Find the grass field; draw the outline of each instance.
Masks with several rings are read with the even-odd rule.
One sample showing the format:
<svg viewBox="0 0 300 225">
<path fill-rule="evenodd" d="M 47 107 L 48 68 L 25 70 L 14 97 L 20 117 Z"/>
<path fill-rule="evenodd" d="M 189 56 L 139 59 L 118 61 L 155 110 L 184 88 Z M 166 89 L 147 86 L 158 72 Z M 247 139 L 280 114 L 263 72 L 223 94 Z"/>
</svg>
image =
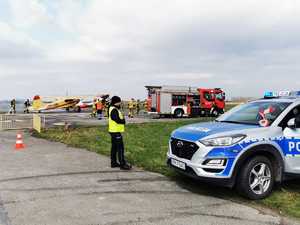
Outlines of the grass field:
<svg viewBox="0 0 300 225">
<path fill-rule="evenodd" d="M 276 210 L 284 215 L 289 215 L 300 219 L 300 181 L 294 181 L 286 182 L 276 189 L 270 197 L 264 200 L 255 202 L 244 199 L 237 195 L 235 191 L 225 188 L 207 185 L 181 176 L 175 173 L 166 166 L 166 154 L 168 147 L 169 136 L 173 130 L 179 127 L 191 123 L 208 121 L 208 118 L 194 119 L 161 123 L 133 124 L 127 125 L 124 137 L 126 148 L 126 156 L 129 162 L 136 166 L 143 168 L 146 170 L 157 172 L 169 176 L 185 188 L 197 193 L 205 194 L 250 204 L 258 207 L 265 206 Z M 61 142 L 74 147 L 84 148 L 104 155 L 110 155 L 110 137 L 107 131 L 107 127 L 77 127 L 66 133 L 61 129 L 50 129 L 37 136 L 50 140 Z"/>
</svg>

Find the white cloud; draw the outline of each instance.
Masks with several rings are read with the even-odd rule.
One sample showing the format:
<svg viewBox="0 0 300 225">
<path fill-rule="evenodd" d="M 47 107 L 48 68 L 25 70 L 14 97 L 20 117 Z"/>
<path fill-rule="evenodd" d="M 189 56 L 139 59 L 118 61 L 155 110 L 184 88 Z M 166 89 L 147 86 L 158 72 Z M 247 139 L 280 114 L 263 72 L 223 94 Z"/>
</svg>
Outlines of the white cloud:
<svg viewBox="0 0 300 225">
<path fill-rule="evenodd" d="M 205 73 L 180 73 L 168 74 L 165 73 L 161 74 L 156 74 L 152 76 L 158 79 L 165 79 L 181 81 L 197 80 L 206 79 L 210 79 L 214 77 L 214 75 L 213 74 Z"/>
<path fill-rule="evenodd" d="M 34 40 L 22 32 L 19 31 L 12 26 L 7 23 L 5 23 L 0 21 L 0 40 L 3 41 L 8 41 L 23 44 L 25 45 L 29 43 L 29 44 L 33 44 L 35 43 Z"/>
<path fill-rule="evenodd" d="M 236 0 L 221 1 L 177 0 L 153 0 L 149 1 L 133 0 L 128 1 L 120 0 L 92 0 L 84 5 L 78 1 L 65 0 L 55 4 L 57 11 L 55 22 L 67 32 L 75 35 L 71 47 L 65 42 L 56 42 L 49 54 L 51 57 L 58 54 L 66 59 L 89 60 L 96 58 L 103 61 L 111 61 L 113 56 L 116 52 L 133 51 L 144 55 L 147 48 L 154 48 L 162 42 L 173 41 L 179 38 L 190 38 L 198 35 L 198 43 L 203 52 L 220 51 L 238 51 L 243 50 L 258 51 L 265 48 L 285 47 L 290 39 L 290 33 L 299 25 L 300 4 L 296 1 L 284 1 L 274 0 L 270 1 Z M 278 38 L 282 42 L 278 46 Z M 60 51 L 68 53 L 61 55 Z M 182 45 L 187 44 L 182 41 Z M 232 44 L 236 46 L 231 48 Z"/>
<path fill-rule="evenodd" d="M 6 23 L 0 21 L 0 57 L 2 62 L 2 66 L 10 67 L 10 61 L 19 60 L 21 59 L 25 61 L 37 57 L 42 57 L 43 51 L 39 43 L 29 36 L 24 33 L 19 31 L 14 27 Z M 2 72 L 4 70 L 0 71 L 0 77 Z M 12 66 L 13 70 L 17 69 Z M 5 64 L 7 61 L 8 65 Z"/>
<path fill-rule="evenodd" d="M 290 0 L 268 0 L 264 1 L 254 0 L 188 0 L 77 0 L 62 0 L 58 1 L 46 0 L 10 0 L 11 16 L 9 23 L 0 22 L 0 57 L 6 61 L 1 66 L 0 76 L 5 73 L 27 77 L 31 79 L 30 75 L 41 76 L 33 81 L 41 83 L 50 78 L 48 85 L 38 85 L 49 92 L 69 86 L 71 81 L 75 91 L 99 90 L 99 83 L 105 84 L 106 90 L 124 95 L 143 95 L 143 85 L 157 83 L 177 85 L 198 83 L 202 86 L 213 87 L 217 86 L 226 88 L 234 95 L 253 95 L 270 86 L 294 86 L 293 78 L 299 77 L 300 37 L 300 1 Z M 128 90 L 133 84 L 138 87 Z M 62 82 L 53 84 L 53 80 Z M 269 82 L 269 77 L 276 77 Z M 8 80 L 6 86 L 13 82 Z M 34 57 L 31 63 L 26 62 Z"/>
<path fill-rule="evenodd" d="M 32 26 L 39 25 L 44 24 L 42 23 L 47 22 L 51 19 L 50 18 L 47 12 L 46 6 L 40 1 L 36 0 L 10 0 L 9 2 L 11 7 L 11 11 L 14 25 L 22 29 L 31 28 Z"/>
</svg>

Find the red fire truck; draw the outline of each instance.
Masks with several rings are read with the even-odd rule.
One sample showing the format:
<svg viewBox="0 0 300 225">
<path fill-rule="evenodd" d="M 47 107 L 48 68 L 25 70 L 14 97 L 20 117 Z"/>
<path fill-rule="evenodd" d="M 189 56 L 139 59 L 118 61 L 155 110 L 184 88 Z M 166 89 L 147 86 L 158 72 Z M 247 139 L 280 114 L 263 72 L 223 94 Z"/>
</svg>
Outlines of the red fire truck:
<svg viewBox="0 0 300 225">
<path fill-rule="evenodd" d="M 149 114 L 168 115 L 174 116 L 178 118 L 185 116 L 217 116 L 220 114 L 224 113 L 225 105 L 225 93 L 222 89 L 218 88 L 209 89 L 205 88 L 199 88 L 183 86 L 145 86 L 148 92 L 147 109 Z"/>
</svg>

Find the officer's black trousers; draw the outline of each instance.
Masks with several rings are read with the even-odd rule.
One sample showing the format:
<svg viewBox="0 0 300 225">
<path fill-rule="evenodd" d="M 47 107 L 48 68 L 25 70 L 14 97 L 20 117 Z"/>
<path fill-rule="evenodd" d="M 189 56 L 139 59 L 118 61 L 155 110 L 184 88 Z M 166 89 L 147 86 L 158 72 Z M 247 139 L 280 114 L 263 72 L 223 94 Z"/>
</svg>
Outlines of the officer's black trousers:
<svg viewBox="0 0 300 225">
<path fill-rule="evenodd" d="M 118 155 L 118 160 L 120 164 L 121 165 L 125 165 L 126 163 L 124 155 L 124 148 L 123 139 L 121 133 L 110 133 L 111 137 L 111 143 L 112 141 L 111 150 L 111 163 L 113 164 L 117 163 L 117 157 Z"/>
</svg>

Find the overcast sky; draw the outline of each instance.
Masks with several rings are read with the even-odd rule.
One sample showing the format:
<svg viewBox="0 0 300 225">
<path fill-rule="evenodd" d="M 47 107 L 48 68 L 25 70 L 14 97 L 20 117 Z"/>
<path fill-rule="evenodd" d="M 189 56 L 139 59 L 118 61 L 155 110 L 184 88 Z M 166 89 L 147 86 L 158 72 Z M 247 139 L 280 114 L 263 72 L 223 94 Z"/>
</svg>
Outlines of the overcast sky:
<svg viewBox="0 0 300 225">
<path fill-rule="evenodd" d="M 147 97 L 144 85 L 188 85 L 200 87 L 223 87 L 229 96 L 261 96 L 265 90 L 300 89 L 300 0 L 152 0 L 0 0 L 0 99 L 30 97 L 36 94 L 47 95 L 63 95 L 68 91 L 69 95 L 107 93 L 120 95 L 125 98 L 133 96 L 141 98 Z"/>
</svg>

